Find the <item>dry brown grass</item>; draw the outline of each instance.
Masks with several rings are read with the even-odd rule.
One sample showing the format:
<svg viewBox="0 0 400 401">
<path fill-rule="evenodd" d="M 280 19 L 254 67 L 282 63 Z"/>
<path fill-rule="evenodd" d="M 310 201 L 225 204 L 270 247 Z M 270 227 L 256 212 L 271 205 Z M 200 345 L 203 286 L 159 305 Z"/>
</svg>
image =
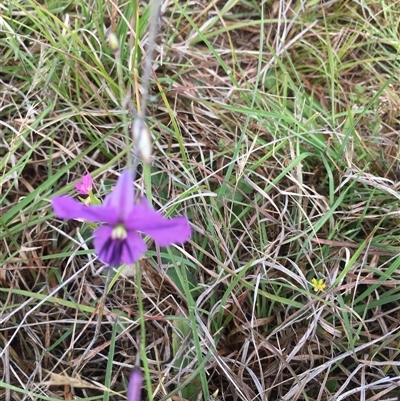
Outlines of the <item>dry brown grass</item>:
<svg viewBox="0 0 400 401">
<path fill-rule="evenodd" d="M 195 370 L 204 360 L 208 391 L 220 400 L 319 400 L 396 400 L 399 395 L 399 360 L 398 189 L 397 180 L 399 129 L 398 39 L 389 37 L 399 12 L 379 2 L 351 2 L 342 0 L 308 4 L 298 1 L 266 2 L 262 21 L 258 2 L 231 2 L 235 6 L 224 12 L 225 1 L 187 2 L 180 11 L 177 2 L 165 1 L 156 52 L 155 75 L 151 91 L 155 98 L 148 105 L 149 124 L 153 135 L 152 188 L 155 205 L 190 216 L 194 232 L 191 242 L 173 251 L 179 261 L 183 254 L 189 280 L 196 283 L 192 305 L 175 274 L 172 255 L 156 249 L 139 262 L 143 277 L 140 289 L 133 278 L 120 276 L 107 294 L 98 337 L 93 344 L 105 282 L 97 272 L 102 266 L 91 250 L 91 229 L 78 221 L 62 223 L 50 218 L 49 199 L 88 171 L 94 173 L 99 194 L 107 193 L 127 160 L 112 54 L 105 48 L 95 58 L 75 48 L 78 38 L 96 50 L 101 36 L 75 5 L 54 15 L 73 29 L 76 24 L 93 28 L 70 37 L 75 46 L 66 48 L 67 40 L 51 41 L 58 25 L 40 28 L 40 21 L 28 18 L 12 1 L 1 6 L 7 23 L 19 28 L 13 47 L 6 40 L 0 47 L 5 63 L 0 75 L 0 136 L 2 212 L 0 274 L 0 382 L 0 400 L 40 399 L 40 395 L 62 400 L 103 398 L 109 379 L 111 400 L 120 400 L 138 351 L 139 321 L 138 290 L 143 296 L 146 326 L 146 349 L 154 399 L 180 400 L 180 385 L 193 374 L 192 385 L 204 391 Z M 179 317 L 197 322 L 190 332 L 199 340 L 202 359 L 196 352 L 193 337 L 180 333 Z M 323 278 L 330 288 L 315 295 L 309 282 L 312 277 Z M 123 24 L 127 6 L 117 3 L 116 27 Z M 104 23 L 111 25 L 111 3 L 106 3 Z M 192 361 L 176 368 L 181 355 L 192 355 Z M 10 42 L 10 31 L 3 23 L 0 34 Z M 140 80 L 140 70 L 127 76 L 127 82 Z M 144 188 L 145 173 L 137 179 L 137 188 Z M 26 55 L 12 57 L 15 46 Z M 9 386 L 32 391 L 27 396 Z M 92 3 L 93 14 L 98 16 L 98 3 Z M 138 86 L 133 98 L 141 98 Z M 187 22 L 190 16 L 198 31 Z M 11 17 L 23 25 L 11 24 Z M 122 59 L 128 64 L 126 50 Z"/>
</svg>

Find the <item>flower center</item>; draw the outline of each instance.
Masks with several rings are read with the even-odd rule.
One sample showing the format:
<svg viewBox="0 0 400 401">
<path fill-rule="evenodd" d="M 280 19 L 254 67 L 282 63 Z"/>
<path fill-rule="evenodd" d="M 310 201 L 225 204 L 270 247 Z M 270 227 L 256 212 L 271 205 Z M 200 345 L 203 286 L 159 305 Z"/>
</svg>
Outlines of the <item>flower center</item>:
<svg viewBox="0 0 400 401">
<path fill-rule="evenodd" d="M 127 236 L 127 232 L 124 226 L 120 224 L 116 226 L 115 227 L 112 232 L 111 235 L 112 240 L 125 240 Z"/>
</svg>

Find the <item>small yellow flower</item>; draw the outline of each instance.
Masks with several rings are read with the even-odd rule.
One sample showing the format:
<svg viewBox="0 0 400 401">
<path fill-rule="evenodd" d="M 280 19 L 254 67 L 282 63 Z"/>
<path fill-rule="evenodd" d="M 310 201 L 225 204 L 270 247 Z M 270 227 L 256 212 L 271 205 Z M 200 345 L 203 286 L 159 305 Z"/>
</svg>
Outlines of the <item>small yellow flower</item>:
<svg viewBox="0 0 400 401">
<path fill-rule="evenodd" d="M 324 291 L 327 286 L 323 279 L 316 280 L 318 279 L 314 278 L 311 281 L 311 283 L 315 292 L 322 291 Z"/>
</svg>

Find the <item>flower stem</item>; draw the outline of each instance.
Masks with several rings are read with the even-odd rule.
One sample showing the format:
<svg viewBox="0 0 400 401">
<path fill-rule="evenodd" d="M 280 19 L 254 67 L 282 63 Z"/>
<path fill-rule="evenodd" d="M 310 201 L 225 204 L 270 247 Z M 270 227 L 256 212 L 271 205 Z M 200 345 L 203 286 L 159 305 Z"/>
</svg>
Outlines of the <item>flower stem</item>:
<svg viewBox="0 0 400 401">
<path fill-rule="evenodd" d="M 148 400 L 153 401 L 153 395 L 150 374 L 149 366 L 147 358 L 146 349 L 146 328 L 144 314 L 144 310 L 142 294 L 141 281 L 141 269 L 139 263 L 136 263 L 136 273 L 137 295 L 139 309 L 140 329 L 140 350 L 141 358 L 143 365 L 144 373 L 148 395 Z"/>
</svg>

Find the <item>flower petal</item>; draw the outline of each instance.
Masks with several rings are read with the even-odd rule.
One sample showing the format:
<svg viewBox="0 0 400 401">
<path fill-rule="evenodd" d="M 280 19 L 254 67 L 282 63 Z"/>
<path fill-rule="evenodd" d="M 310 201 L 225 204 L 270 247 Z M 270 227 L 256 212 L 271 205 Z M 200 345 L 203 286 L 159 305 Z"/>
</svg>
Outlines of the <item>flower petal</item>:
<svg viewBox="0 0 400 401">
<path fill-rule="evenodd" d="M 128 264 L 132 264 L 141 258 L 142 254 L 147 250 L 147 246 L 142 238 L 135 232 L 129 231 L 127 237 L 125 241 L 125 245 L 122 251 L 122 263 Z"/>
<path fill-rule="evenodd" d="M 84 184 L 77 182 L 79 183 L 75 183 L 75 187 L 78 193 L 82 195 L 87 195 L 88 192 L 87 192 L 85 187 Z"/>
<path fill-rule="evenodd" d="M 117 265 L 119 261 L 119 257 L 120 249 L 118 249 L 118 244 L 120 245 L 122 241 L 116 241 L 112 239 L 112 234 L 113 228 L 109 226 L 101 226 L 94 231 L 94 247 L 97 254 L 100 260 L 107 264 L 112 266 Z"/>
<path fill-rule="evenodd" d="M 114 189 L 110 194 L 106 196 L 104 201 L 104 205 L 111 208 L 118 214 L 118 218 L 120 223 L 124 223 L 127 217 L 131 212 L 134 206 L 134 188 L 131 174 L 129 170 L 124 170 L 121 174 Z"/>
<path fill-rule="evenodd" d="M 88 189 L 86 190 L 92 190 L 93 181 L 92 180 L 90 173 L 87 174 L 82 176 L 82 181 L 83 185 Z"/>
<path fill-rule="evenodd" d="M 155 242 L 160 246 L 166 246 L 177 243 L 183 243 L 187 241 L 191 234 L 191 230 L 188 219 L 185 217 L 178 217 L 166 219 L 151 207 L 146 198 L 142 197 L 141 203 L 135 205 L 134 209 L 125 222 L 126 226 L 131 230 L 135 230 L 140 231 L 154 239 Z"/>
<path fill-rule="evenodd" d="M 136 262 L 147 249 L 146 245 L 140 236 L 134 232 L 127 232 L 127 239 L 112 239 L 112 233 L 114 228 L 109 226 L 100 226 L 94 233 L 94 244 L 95 250 L 100 260 L 111 266 L 119 266 L 122 264 L 132 264 Z"/>
<path fill-rule="evenodd" d="M 96 205 L 92 206 L 88 206 L 74 199 L 67 196 L 57 196 L 52 199 L 52 205 L 54 212 L 57 217 L 66 219 L 71 218 L 79 218 L 94 222 L 104 222 L 112 225 L 117 223 L 118 218 L 115 211 L 109 207 Z"/>
</svg>

